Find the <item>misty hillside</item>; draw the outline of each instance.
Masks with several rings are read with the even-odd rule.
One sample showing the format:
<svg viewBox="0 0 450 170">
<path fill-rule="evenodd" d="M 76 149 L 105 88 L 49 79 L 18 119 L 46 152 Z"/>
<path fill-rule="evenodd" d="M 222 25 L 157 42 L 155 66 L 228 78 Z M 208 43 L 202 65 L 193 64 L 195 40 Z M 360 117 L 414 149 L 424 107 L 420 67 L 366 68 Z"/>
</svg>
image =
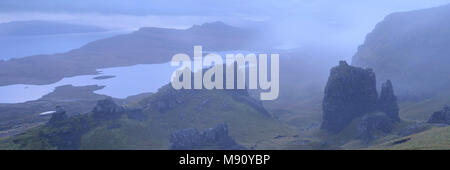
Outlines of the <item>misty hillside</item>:
<svg viewBox="0 0 450 170">
<path fill-rule="evenodd" d="M 388 16 L 381 22 L 376 27 L 371 33 L 367 35 L 365 43 L 359 47 L 358 51 L 353 57 L 353 65 L 371 68 L 377 73 L 377 77 L 380 82 L 390 78 L 396 85 L 396 90 L 400 98 L 421 98 L 430 96 L 438 92 L 443 88 L 448 88 L 450 84 L 450 38 L 450 5 L 449 5 L 434 8 L 409 12 L 395 13 Z"/>
<path fill-rule="evenodd" d="M 0 36 L 22 36 L 41 35 L 62 34 L 75 33 L 98 32 L 106 31 L 107 30 L 99 27 L 83 25 L 71 24 L 57 22 L 51 21 L 44 21 L 34 20 L 32 21 L 18 21 L 3 23 L 0 24 Z"/>
<path fill-rule="evenodd" d="M 63 110 L 54 113 L 47 124 L 31 129 L 26 132 L 13 137 L 0 140 L 0 149 L 169 149 L 169 143 L 184 143 L 197 139 L 191 137 L 189 128 L 194 128 L 202 130 L 226 124 L 229 130 L 216 131 L 229 134 L 216 134 L 222 136 L 229 136 L 240 145 L 248 149 L 255 148 L 271 148 L 280 146 L 270 146 L 271 142 L 278 136 L 288 136 L 293 134 L 291 130 L 274 119 L 263 107 L 259 102 L 249 97 L 247 91 L 203 90 L 184 90 L 178 91 L 168 85 L 161 88 L 157 93 L 138 102 L 127 106 L 120 106 L 110 99 L 100 100 L 90 113 L 77 116 L 68 117 Z M 213 141 L 214 146 L 198 149 L 220 149 L 222 145 L 221 141 Z M 180 135 L 185 137 L 176 140 L 172 139 L 173 135 Z"/>
<path fill-rule="evenodd" d="M 0 61 L 0 77 L 0 85 L 23 84 L 47 84 L 56 82 L 65 77 L 88 74 L 97 74 L 96 69 L 103 68 L 134 65 L 139 64 L 149 64 L 170 62 L 172 56 L 178 53 L 193 53 L 193 45 L 202 45 L 204 51 L 209 51 L 214 50 L 219 51 L 256 49 L 253 42 L 255 34 L 246 30 L 233 27 L 220 22 L 215 22 L 197 26 L 184 30 L 160 28 L 143 28 L 135 32 L 129 34 L 121 35 L 95 41 L 75 50 L 66 53 L 51 55 L 39 55 L 4 61 Z"/>
</svg>

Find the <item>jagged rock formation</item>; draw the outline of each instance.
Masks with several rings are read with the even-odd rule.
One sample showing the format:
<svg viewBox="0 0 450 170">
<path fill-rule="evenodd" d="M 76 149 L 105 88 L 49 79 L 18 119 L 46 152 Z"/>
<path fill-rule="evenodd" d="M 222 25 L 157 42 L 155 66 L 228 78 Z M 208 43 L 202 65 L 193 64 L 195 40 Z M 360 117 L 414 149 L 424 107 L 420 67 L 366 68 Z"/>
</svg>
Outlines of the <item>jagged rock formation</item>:
<svg viewBox="0 0 450 170">
<path fill-rule="evenodd" d="M 435 123 L 442 124 L 446 124 L 450 125 L 450 108 L 447 106 L 446 106 L 440 111 L 434 112 L 430 118 L 429 117 L 428 123 Z"/>
<path fill-rule="evenodd" d="M 323 120 L 321 128 L 330 132 L 337 133 L 346 127 L 354 118 L 362 117 L 359 127 L 359 131 L 358 138 L 368 140 L 372 138 L 372 132 L 376 130 L 380 130 L 384 132 L 388 132 L 393 123 L 400 121 L 399 114 L 399 110 L 396 97 L 394 93 L 392 82 L 389 80 L 383 83 L 379 99 L 376 87 L 376 82 L 375 73 L 370 69 L 364 69 L 348 65 L 345 61 L 341 61 L 339 66 L 332 68 L 329 79 L 326 86 L 323 102 Z M 378 111 L 383 113 L 373 115 L 373 113 Z"/>
<path fill-rule="evenodd" d="M 47 126 L 57 127 L 61 126 L 68 117 L 65 110 L 62 107 L 58 106 L 56 108 L 56 112 L 52 114 L 51 118 L 50 119 L 47 123 Z"/>
<path fill-rule="evenodd" d="M 202 98 L 203 102 L 197 107 L 200 111 L 209 100 L 208 97 L 211 93 L 215 93 L 223 95 L 230 95 L 235 100 L 241 103 L 248 105 L 259 112 L 263 115 L 270 117 L 272 116 L 264 107 L 261 101 L 256 99 L 250 95 L 247 89 L 221 89 L 219 90 L 215 89 L 214 91 L 203 89 L 198 90 L 196 89 L 182 89 L 178 90 L 174 89 L 171 85 L 165 85 L 159 89 L 159 93 L 156 94 L 146 100 L 141 101 L 141 104 L 146 106 L 151 109 L 163 113 L 171 110 L 186 103 L 194 97 L 198 97 Z M 245 74 L 240 70 L 238 70 L 236 64 L 234 67 L 234 87 L 237 87 L 237 74 Z M 191 72 L 191 87 L 194 87 L 194 72 Z M 226 78 L 223 81 L 223 87 L 226 87 Z M 224 79 L 226 77 L 226 72 L 224 69 L 223 75 Z M 203 73 L 205 73 L 207 69 L 203 69 Z M 225 64 L 223 68 L 227 69 Z M 245 81 L 248 82 L 248 80 Z"/>
<path fill-rule="evenodd" d="M 109 97 L 101 101 L 100 99 L 97 103 L 97 104 L 92 111 L 92 116 L 97 119 L 106 119 L 117 118 L 121 116 L 125 111 L 125 108 L 122 107 L 117 105 L 113 100 L 113 99 Z"/>
<path fill-rule="evenodd" d="M 372 70 L 359 68 L 348 65 L 345 61 L 341 61 L 339 66 L 332 68 L 325 90 L 325 93 L 323 103 L 323 122 L 320 128 L 332 132 L 339 132 L 355 118 L 374 111 L 376 110 L 376 105 L 378 96 L 376 88 L 376 80 L 374 72 Z"/>
<path fill-rule="evenodd" d="M 236 143 L 234 139 L 228 135 L 228 126 L 225 124 L 218 124 L 215 128 L 211 128 L 201 132 L 194 128 L 185 129 L 177 131 L 171 134 L 170 139 L 169 149 L 174 150 L 182 150 L 203 149 L 211 149 L 234 150 L 238 150 L 245 149 L 244 147 Z"/>
<path fill-rule="evenodd" d="M 378 106 L 379 110 L 385 113 L 394 121 L 400 121 L 399 112 L 399 108 L 397 102 L 397 98 L 394 94 L 394 90 L 392 84 L 390 80 L 387 80 L 386 82 L 382 84 L 380 95 L 378 102 Z"/>
<path fill-rule="evenodd" d="M 392 119 L 386 113 L 378 112 L 379 113 L 368 114 L 364 116 L 363 116 L 357 129 L 357 138 L 362 140 L 366 142 L 368 142 L 376 138 L 376 133 L 379 132 L 388 133 L 392 131 L 393 127 Z"/>
<path fill-rule="evenodd" d="M 82 136 L 90 130 L 95 128 L 100 125 L 99 121 L 100 122 L 107 120 L 116 119 L 126 112 L 126 109 L 118 105 L 114 102 L 112 98 L 107 98 L 103 100 L 99 100 L 94 108 L 91 113 L 87 114 L 80 115 L 69 118 L 65 115 L 65 111 L 60 107 L 58 107 L 56 113 L 53 114 L 52 117 L 48 123 L 48 131 L 40 134 L 40 138 L 46 139 L 47 142 L 58 149 L 67 150 L 72 150 L 77 149 L 81 146 L 82 140 Z"/>
</svg>

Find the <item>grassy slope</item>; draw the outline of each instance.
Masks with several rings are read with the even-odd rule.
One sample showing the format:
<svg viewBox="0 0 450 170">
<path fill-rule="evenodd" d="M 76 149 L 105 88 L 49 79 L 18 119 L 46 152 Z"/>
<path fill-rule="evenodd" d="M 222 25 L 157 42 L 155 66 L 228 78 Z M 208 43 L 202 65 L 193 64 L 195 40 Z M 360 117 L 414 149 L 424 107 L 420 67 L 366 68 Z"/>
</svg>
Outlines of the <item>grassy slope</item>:
<svg viewBox="0 0 450 170">
<path fill-rule="evenodd" d="M 168 149 L 169 135 L 174 131 L 181 129 L 194 127 L 200 130 L 213 127 L 219 123 L 226 122 L 229 127 L 229 133 L 238 143 L 248 148 L 254 147 L 256 149 L 280 149 L 280 140 L 274 138 L 277 136 L 294 136 L 293 130 L 270 117 L 265 116 L 246 104 L 236 101 L 229 95 L 223 94 L 223 92 L 208 92 L 204 91 L 199 94 L 191 98 L 184 103 L 182 107 L 178 107 L 163 113 L 156 111 L 144 110 L 144 114 L 149 117 L 147 120 L 141 121 L 130 119 L 125 115 L 118 119 L 109 121 L 105 121 L 94 127 L 82 135 L 80 149 Z M 52 129 L 42 126 L 33 129 L 23 134 L 4 140 L 0 144 L 0 148 L 5 149 L 55 149 L 50 143 L 40 136 L 44 134 L 51 134 Z M 225 102 L 227 109 L 222 109 Z M 75 126 L 70 126 L 59 129 L 70 128 Z M 205 98 L 210 99 L 205 104 Z"/>
<path fill-rule="evenodd" d="M 438 149 L 438 150 L 442 149 L 449 150 L 450 148 L 450 127 L 439 127 L 441 128 L 436 127 L 426 131 L 408 136 L 398 139 L 392 140 L 375 146 L 368 149 L 394 149 L 399 150 L 397 149 L 404 150 L 431 150 Z M 402 141 L 406 141 L 403 144 Z"/>
<path fill-rule="evenodd" d="M 441 110 L 442 110 L 443 106 L 448 105 L 450 105 L 450 90 L 447 90 L 442 92 L 431 98 L 416 102 L 406 102 L 400 103 L 400 115 L 402 119 L 418 121 L 427 121 L 430 116 L 435 112 Z"/>
</svg>

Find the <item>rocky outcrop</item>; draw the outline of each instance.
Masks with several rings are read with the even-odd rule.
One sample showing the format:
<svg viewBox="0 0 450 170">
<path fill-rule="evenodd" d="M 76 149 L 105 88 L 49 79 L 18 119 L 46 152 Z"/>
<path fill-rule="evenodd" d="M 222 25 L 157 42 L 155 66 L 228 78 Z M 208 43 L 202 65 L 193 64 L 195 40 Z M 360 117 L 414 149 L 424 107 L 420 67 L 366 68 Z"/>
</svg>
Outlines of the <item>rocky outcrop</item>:
<svg viewBox="0 0 450 170">
<path fill-rule="evenodd" d="M 156 111 L 163 113 L 174 109 L 178 107 L 183 107 L 191 100 L 198 97 L 201 101 L 201 103 L 197 104 L 196 107 L 198 111 L 202 110 L 207 107 L 210 107 L 210 101 L 215 100 L 224 100 L 221 98 L 212 99 L 212 95 L 216 96 L 216 94 L 223 96 L 231 96 L 234 101 L 250 106 L 261 114 L 268 117 L 272 116 L 264 107 L 262 101 L 256 99 L 250 95 L 248 89 L 216 89 L 212 90 L 204 89 L 181 89 L 177 90 L 173 88 L 170 84 L 168 84 L 160 88 L 157 93 L 148 98 L 141 101 L 140 104 L 151 110 Z M 234 67 L 234 87 L 237 87 L 237 74 L 245 74 L 240 70 L 238 70 L 236 64 Z M 194 72 L 191 72 L 191 87 L 194 87 Z M 226 87 L 226 81 L 224 78 L 223 83 L 223 87 Z M 226 71 L 223 72 L 223 77 L 226 77 Z M 208 69 L 203 69 L 204 74 Z M 227 68 L 225 64 L 223 68 Z"/>
<path fill-rule="evenodd" d="M 362 117 L 360 124 L 360 138 L 367 139 L 371 138 L 373 130 L 380 130 L 384 132 L 388 130 L 382 129 L 381 125 L 386 125 L 386 128 L 393 126 L 393 123 L 400 121 L 399 114 L 399 110 L 397 102 L 397 98 L 394 93 L 392 82 L 389 80 L 382 84 L 380 96 L 379 98 L 376 88 L 376 82 L 375 73 L 370 69 L 364 69 L 348 65 L 345 61 L 341 61 L 339 66 L 332 68 L 325 90 L 325 93 L 323 101 L 323 120 L 321 128 L 330 132 L 337 133 L 346 127 L 354 118 Z M 380 112 L 384 115 L 372 115 L 376 112 Z"/>
<path fill-rule="evenodd" d="M 63 125 L 66 119 L 67 121 L 68 117 L 65 110 L 62 107 L 58 106 L 57 105 L 55 113 L 53 113 L 50 119 L 47 123 L 47 126 L 58 127 Z"/>
<path fill-rule="evenodd" d="M 114 102 L 112 98 L 111 99 L 110 97 L 103 100 L 98 101 L 97 104 L 92 111 L 92 116 L 96 119 L 106 119 L 119 118 L 125 112 L 125 108 L 121 106 L 119 106 Z"/>
<path fill-rule="evenodd" d="M 82 115 L 74 116 L 69 118 L 66 113 L 62 107 L 57 107 L 55 113 L 53 113 L 51 118 L 47 124 L 46 128 L 48 128 L 46 131 L 39 133 L 39 137 L 53 146 L 57 149 L 66 150 L 74 150 L 79 148 L 81 144 L 81 138 L 83 134 L 89 130 L 89 124 L 87 119 L 87 115 Z"/>
<path fill-rule="evenodd" d="M 372 70 L 359 68 L 348 65 L 345 61 L 341 61 L 339 66 L 332 68 L 325 90 L 323 102 L 323 122 L 320 128 L 332 132 L 339 132 L 352 121 L 355 117 L 359 117 L 376 110 L 378 96 L 376 88 L 376 80 L 374 72 Z"/>
<path fill-rule="evenodd" d="M 233 150 L 238 150 L 245 149 L 244 147 L 236 143 L 234 139 L 228 135 L 228 126 L 225 124 L 218 124 L 215 128 L 211 128 L 201 132 L 194 128 L 185 129 L 177 131 L 171 134 L 170 137 L 169 149 L 174 150 L 182 150 L 203 149 L 210 149 Z"/>
<path fill-rule="evenodd" d="M 445 124 L 446 124 L 450 125 L 450 108 L 447 106 L 446 106 L 440 111 L 434 112 L 430 118 L 429 117 L 428 123 Z"/>
<path fill-rule="evenodd" d="M 148 99 L 142 101 L 141 103 L 149 108 L 153 110 L 156 110 L 162 113 L 175 108 L 176 107 L 183 104 L 185 96 L 190 95 L 189 91 L 185 90 L 175 90 L 172 86 L 168 85 L 165 85 L 158 90 L 158 93 L 152 96 Z"/>
<path fill-rule="evenodd" d="M 397 98 L 394 94 L 394 90 L 392 84 L 390 80 L 387 80 L 386 82 L 382 84 L 380 95 L 378 102 L 378 106 L 379 110 L 387 114 L 393 121 L 397 121 L 398 122 L 400 121 L 399 112 L 399 108 L 397 102 Z"/>
<path fill-rule="evenodd" d="M 387 133 L 391 132 L 393 128 L 393 121 L 386 113 L 378 112 L 379 113 L 368 114 L 362 117 L 357 129 L 357 134 L 356 138 L 360 139 L 366 142 L 368 142 L 376 138 L 376 135 L 378 132 Z"/>
</svg>

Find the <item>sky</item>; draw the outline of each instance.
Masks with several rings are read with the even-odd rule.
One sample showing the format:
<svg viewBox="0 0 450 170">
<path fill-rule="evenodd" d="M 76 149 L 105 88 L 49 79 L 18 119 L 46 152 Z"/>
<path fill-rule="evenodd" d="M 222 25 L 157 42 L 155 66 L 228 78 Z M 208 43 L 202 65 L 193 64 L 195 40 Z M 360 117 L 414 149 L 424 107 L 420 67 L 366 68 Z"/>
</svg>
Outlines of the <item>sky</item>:
<svg viewBox="0 0 450 170">
<path fill-rule="evenodd" d="M 172 28 L 187 28 L 195 24 L 200 24 L 205 22 L 222 21 L 232 25 L 250 27 L 257 25 L 268 27 L 273 38 L 281 39 L 286 42 L 286 46 L 302 46 L 310 44 L 329 45 L 339 48 L 347 48 L 355 50 L 357 46 L 363 42 L 365 35 L 371 31 L 377 23 L 390 13 L 420 9 L 433 7 L 450 3 L 450 0 L 311 0 L 79 0 L 73 1 L 51 0 L 0 0 L 0 23 L 21 20 L 50 20 L 71 23 L 94 25 L 112 29 L 124 29 L 131 30 L 150 26 Z"/>
</svg>

